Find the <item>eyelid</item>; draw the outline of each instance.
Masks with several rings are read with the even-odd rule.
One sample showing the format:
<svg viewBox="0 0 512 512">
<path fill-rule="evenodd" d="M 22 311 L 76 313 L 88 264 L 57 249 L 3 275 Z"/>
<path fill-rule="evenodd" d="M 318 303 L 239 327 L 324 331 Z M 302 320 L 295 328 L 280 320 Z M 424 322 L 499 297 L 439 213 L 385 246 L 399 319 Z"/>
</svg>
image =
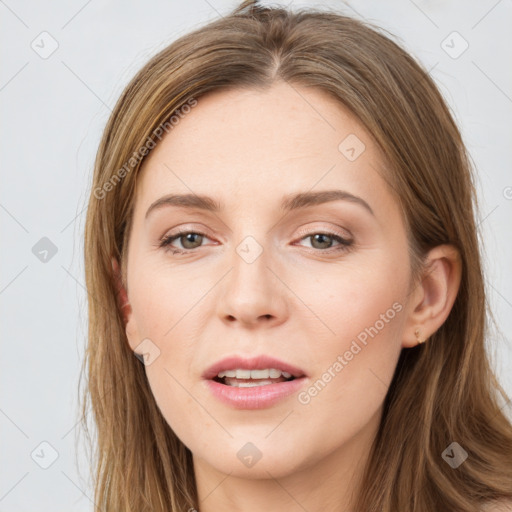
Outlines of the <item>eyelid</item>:
<svg viewBox="0 0 512 512">
<path fill-rule="evenodd" d="M 173 228 L 165 231 L 164 235 L 159 238 L 159 240 L 163 240 L 176 235 L 181 234 L 189 233 L 191 232 L 199 234 L 212 238 L 210 234 L 209 235 L 209 230 L 203 227 L 199 227 L 192 225 L 181 225 L 178 227 Z"/>
<path fill-rule="evenodd" d="M 353 235 L 346 229 L 341 228 L 337 226 L 326 227 L 328 228 L 317 226 L 312 226 L 314 227 L 302 228 L 299 229 L 299 236 L 302 237 L 310 235 L 319 233 L 332 234 L 336 235 L 348 241 L 353 241 Z"/>
</svg>

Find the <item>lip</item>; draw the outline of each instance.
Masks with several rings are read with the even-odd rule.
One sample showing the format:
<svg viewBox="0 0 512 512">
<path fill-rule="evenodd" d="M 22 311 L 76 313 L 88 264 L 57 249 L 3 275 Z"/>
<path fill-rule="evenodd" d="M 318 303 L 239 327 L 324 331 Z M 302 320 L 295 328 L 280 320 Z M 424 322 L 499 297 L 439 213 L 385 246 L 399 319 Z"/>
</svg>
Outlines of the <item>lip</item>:
<svg viewBox="0 0 512 512">
<path fill-rule="evenodd" d="M 297 392 L 304 384 L 308 376 L 303 370 L 278 359 L 263 355 L 250 358 L 245 358 L 238 356 L 227 357 L 215 363 L 204 372 L 202 376 L 209 391 L 223 403 L 237 409 L 261 409 L 269 407 Z M 294 380 L 259 386 L 243 388 L 226 385 L 213 380 L 220 371 L 232 369 L 266 369 L 275 368 L 289 373 L 295 377 Z"/>
<path fill-rule="evenodd" d="M 245 369 L 254 370 L 275 368 L 289 373 L 296 378 L 301 377 L 307 377 L 306 373 L 301 369 L 278 359 L 266 355 L 262 355 L 246 358 L 234 355 L 236 356 L 229 356 L 215 363 L 204 372 L 202 377 L 207 380 L 212 379 L 217 376 L 219 372 L 232 369 Z"/>
</svg>

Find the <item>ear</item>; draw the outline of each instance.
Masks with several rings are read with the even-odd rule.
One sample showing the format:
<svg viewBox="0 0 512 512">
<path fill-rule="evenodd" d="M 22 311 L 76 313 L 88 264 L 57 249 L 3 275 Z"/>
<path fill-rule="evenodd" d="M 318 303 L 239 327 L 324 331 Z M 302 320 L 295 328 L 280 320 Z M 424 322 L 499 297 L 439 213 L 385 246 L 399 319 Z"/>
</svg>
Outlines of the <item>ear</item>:
<svg viewBox="0 0 512 512">
<path fill-rule="evenodd" d="M 138 344 L 133 342 L 138 339 L 133 316 L 131 304 L 129 303 L 127 291 L 123 283 L 122 277 L 118 262 L 116 258 L 112 256 L 112 265 L 113 273 L 116 285 L 118 306 L 122 316 L 128 341 L 133 351 L 132 344 L 136 345 Z"/>
<path fill-rule="evenodd" d="M 409 348 L 418 345 L 418 337 L 414 331 L 419 330 L 419 338 L 424 341 L 437 331 L 445 321 L 453 306 L 460 286 L 462 267 L 459 251 L 452 245 L 445 244 L 435 247 L 428 253 L 424 272 L 421 279 L 410 296 L 409 306 L 409 313 L 404 332 L 402 345 Z"/>
<path fill-rule="evenodd" d="M 122 278 L 118 262 L 116 258 L 112 256 L 112 266 L 114 278 L 116 286 L 117 294 L 117 300 L 118 306 L 122 314 L 125 324 L 131 311 L 131 307 L 128 300 L 127 293 L 122 281 Z"/>
</svg>

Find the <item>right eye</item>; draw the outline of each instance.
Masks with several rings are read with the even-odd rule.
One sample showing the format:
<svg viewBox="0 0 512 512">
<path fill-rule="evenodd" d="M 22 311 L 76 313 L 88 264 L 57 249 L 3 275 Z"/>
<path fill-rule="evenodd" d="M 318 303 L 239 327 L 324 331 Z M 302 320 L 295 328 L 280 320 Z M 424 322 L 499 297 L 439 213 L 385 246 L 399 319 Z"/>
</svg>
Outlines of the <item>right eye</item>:
<svg viewBox="0 0 512 512">
<path fill-rule="evenodd" d="M 164 237 L 160 242 L 159 246 L 174 253 L 186 253 L 195 249 L 201 246 L 201 243 L 206 236 L 205 234 L 193 231 L 183 231 Z M 180 240 L 180 243 L 182 243 L 182 249 L 173 247 L 171 244 L 176 240 Z M 193 247 L 187 247 L 190 243 Z M 199 245 L 197 245 L 197 241 L 199 238 Z"/>
</svg>

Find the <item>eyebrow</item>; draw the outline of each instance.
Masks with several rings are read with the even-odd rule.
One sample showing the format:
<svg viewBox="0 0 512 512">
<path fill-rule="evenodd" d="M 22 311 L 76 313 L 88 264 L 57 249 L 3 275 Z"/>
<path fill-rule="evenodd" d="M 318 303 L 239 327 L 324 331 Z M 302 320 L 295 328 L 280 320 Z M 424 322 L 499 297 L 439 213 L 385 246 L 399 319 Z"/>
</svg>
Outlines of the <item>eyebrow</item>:
<svg viewBox="0 0 512 512">
<path fill-rule="evenodd" d="M 280 209 L 287 212 L 339 200 L 348 201 L 361 206 L 365 208 L 370 214 L 375 215 L 371 207 L 365 200 L 346 191 L 340 190 L 326 190 L 328 191 L 308 192 L 304 192 L 285 196 L 282 201 Z M 191 209 L 197 209 L 214 212 L 219 212 L 223 209 L 222 205 L 210 196 L 193 194 L 170 194 L 160 198 L 151 204 L 145 215 L 146 220 L 152 211 L 168 206 L 173 206 Z"/>
</svg>

